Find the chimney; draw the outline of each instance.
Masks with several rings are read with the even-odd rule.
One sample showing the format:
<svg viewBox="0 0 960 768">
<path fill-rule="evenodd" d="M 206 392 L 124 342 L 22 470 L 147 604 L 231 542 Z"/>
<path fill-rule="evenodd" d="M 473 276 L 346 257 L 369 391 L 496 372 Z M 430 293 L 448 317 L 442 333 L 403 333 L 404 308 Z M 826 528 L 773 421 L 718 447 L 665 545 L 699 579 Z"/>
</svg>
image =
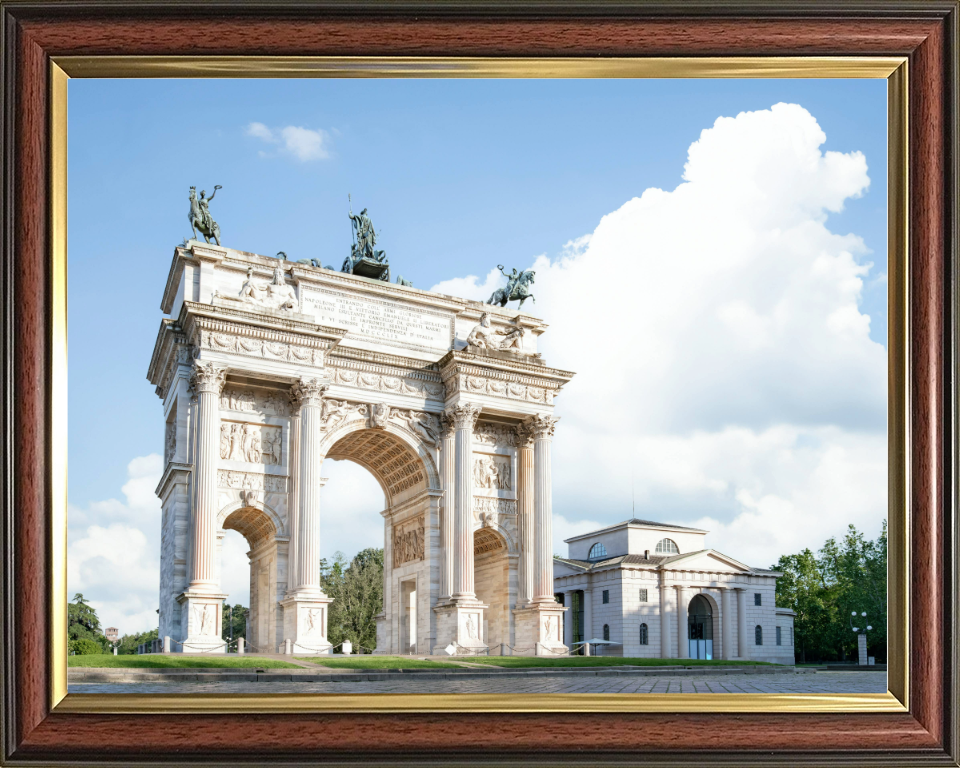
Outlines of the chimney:
<svg viewBox="0 0 960 768">
<path fill-rule="evenodd" d="M 644 555 L 645 559 L 649 560 L 650 556 L 650 551 L 648 548 L 646 551 L 645 549 Z"/>
</svg>

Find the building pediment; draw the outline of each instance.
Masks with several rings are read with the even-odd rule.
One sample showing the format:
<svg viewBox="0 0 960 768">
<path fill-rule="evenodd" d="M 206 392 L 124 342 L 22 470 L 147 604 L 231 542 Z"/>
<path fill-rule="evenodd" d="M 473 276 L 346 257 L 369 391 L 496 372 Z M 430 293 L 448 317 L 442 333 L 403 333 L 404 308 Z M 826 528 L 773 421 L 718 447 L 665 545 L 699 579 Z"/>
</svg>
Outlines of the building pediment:
<svg viewBox="0 0 960 768">
<path fill-rule="evenodd" d="M 664 570 L 697 571 L 726 572 L 736 573 L 749 572 L 753 570 L 749 566 L 715 550 L 710 549 L 685 554 L 681 554 L 662 561 L 660 568 Z"/>
</svg>

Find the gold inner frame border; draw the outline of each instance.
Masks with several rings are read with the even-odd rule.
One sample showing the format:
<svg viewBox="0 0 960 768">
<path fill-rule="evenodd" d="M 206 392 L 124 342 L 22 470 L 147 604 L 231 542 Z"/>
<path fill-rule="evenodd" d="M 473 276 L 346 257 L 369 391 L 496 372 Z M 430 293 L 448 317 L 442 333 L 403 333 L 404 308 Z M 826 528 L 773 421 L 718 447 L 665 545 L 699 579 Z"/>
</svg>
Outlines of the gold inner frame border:
<svg viewBox="0 0 960 768">
<path fill-rule="evenodd" d="M 908 271 L 909 265 L 908 62 L 906 57 L 772 57 L 606 58 L 299 57 L 53 56 L 48 84 L 50 100 L 49 241 L 52 284 L 50 385 L 51 425 L 50 455 L 52 503 L 48 551 L 51 557 L 49 662 L 51 666 L 50 704 L 56 713 L 144 714 L 203 713 L 422 713 L 477 712 L 850 713 L 909 712 L 909 441 L 909 358 Z M 813 78 L 887 79 L 888 197 L 888 637 L 887 693 L 875 694 L 613 694 L 369 694 L 67 694 L 67 95 L 69 78 L 406 78 Z"/>
</svg>

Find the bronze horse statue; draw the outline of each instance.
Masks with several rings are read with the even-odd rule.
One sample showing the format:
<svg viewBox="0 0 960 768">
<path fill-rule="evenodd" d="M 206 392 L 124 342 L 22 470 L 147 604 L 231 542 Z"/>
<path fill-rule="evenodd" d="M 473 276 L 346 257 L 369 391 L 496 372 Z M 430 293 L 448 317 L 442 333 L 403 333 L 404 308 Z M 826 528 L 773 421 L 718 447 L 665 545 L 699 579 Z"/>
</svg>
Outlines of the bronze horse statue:
<svg viewBox="0 0 960 768">
<path fill-rule="evenodd" d="M 205 198 L 205 190 L 201 190 L 201 198 L 197 199 L 195 186 L 190 186 L 190 210 L 188 214 L 188 219 L 193 230 L 193 239 L 196 239 L 198 229 L 204 237 L 206 242 L 210 243 L 210 238 L 213 237 L 217 245 L 221 246 L 219 225 L 213 220 L 208 208 L 209 201 L 213 199 L 217 190 L 221 189 L 222 185 L 215 185 L 213 193 L 209 198 Z"/>
<path fill-rule="evenodd" d="M 529 297 L 535 304 L 535 298 L 528 288 L 535 282 L 535 272 L 527 269 L 515 277 L 511 277 L 506 288 L 500 288 L 494 291 L 487 303 L 493 305 L 498 304 L 504 308 L 509 301 L 520 300 L 518 310 L 522 308 L 524 301 Z"/>
</svg>

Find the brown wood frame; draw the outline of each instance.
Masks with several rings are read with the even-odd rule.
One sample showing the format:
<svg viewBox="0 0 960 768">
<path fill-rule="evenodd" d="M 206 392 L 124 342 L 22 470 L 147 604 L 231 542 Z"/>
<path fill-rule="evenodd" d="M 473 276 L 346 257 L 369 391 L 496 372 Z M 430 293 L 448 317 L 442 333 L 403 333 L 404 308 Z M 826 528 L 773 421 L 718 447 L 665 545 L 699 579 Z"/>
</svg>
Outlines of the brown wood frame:
<svg viewBox="0 0 960 768">
<path fill-rule="evenodd" d="M 233 762 L 261 763 L 543 763 L 768 764 L 958 765 L 957 510 L 957 2 L 784 2 L 768 4 L 698 0 L 677 5 L 625 1 L 592 4 L 424 3 L 302 3 L 298 2 L 78 0 L 36 3 L 1 0 L 2 170 L 0 241 L 0 351 L 3 435 L 2 490 L 3 495 L 2 648 L 3 730 L 0 757 L 6 764 Z M 49 116 L 50 56 L 116 55 L 631 56 L 875 55 L 908 57 L 910 68 L 909 125 L 910 203 L 909 345 L 910 473 L 910 712 L 901 714 L 348 714 L 176 715 L 65 714 L 50 710 L 48 581 L 53 571 L 47 544 L 51 522 L 50 409 Z"/>
</svg>

